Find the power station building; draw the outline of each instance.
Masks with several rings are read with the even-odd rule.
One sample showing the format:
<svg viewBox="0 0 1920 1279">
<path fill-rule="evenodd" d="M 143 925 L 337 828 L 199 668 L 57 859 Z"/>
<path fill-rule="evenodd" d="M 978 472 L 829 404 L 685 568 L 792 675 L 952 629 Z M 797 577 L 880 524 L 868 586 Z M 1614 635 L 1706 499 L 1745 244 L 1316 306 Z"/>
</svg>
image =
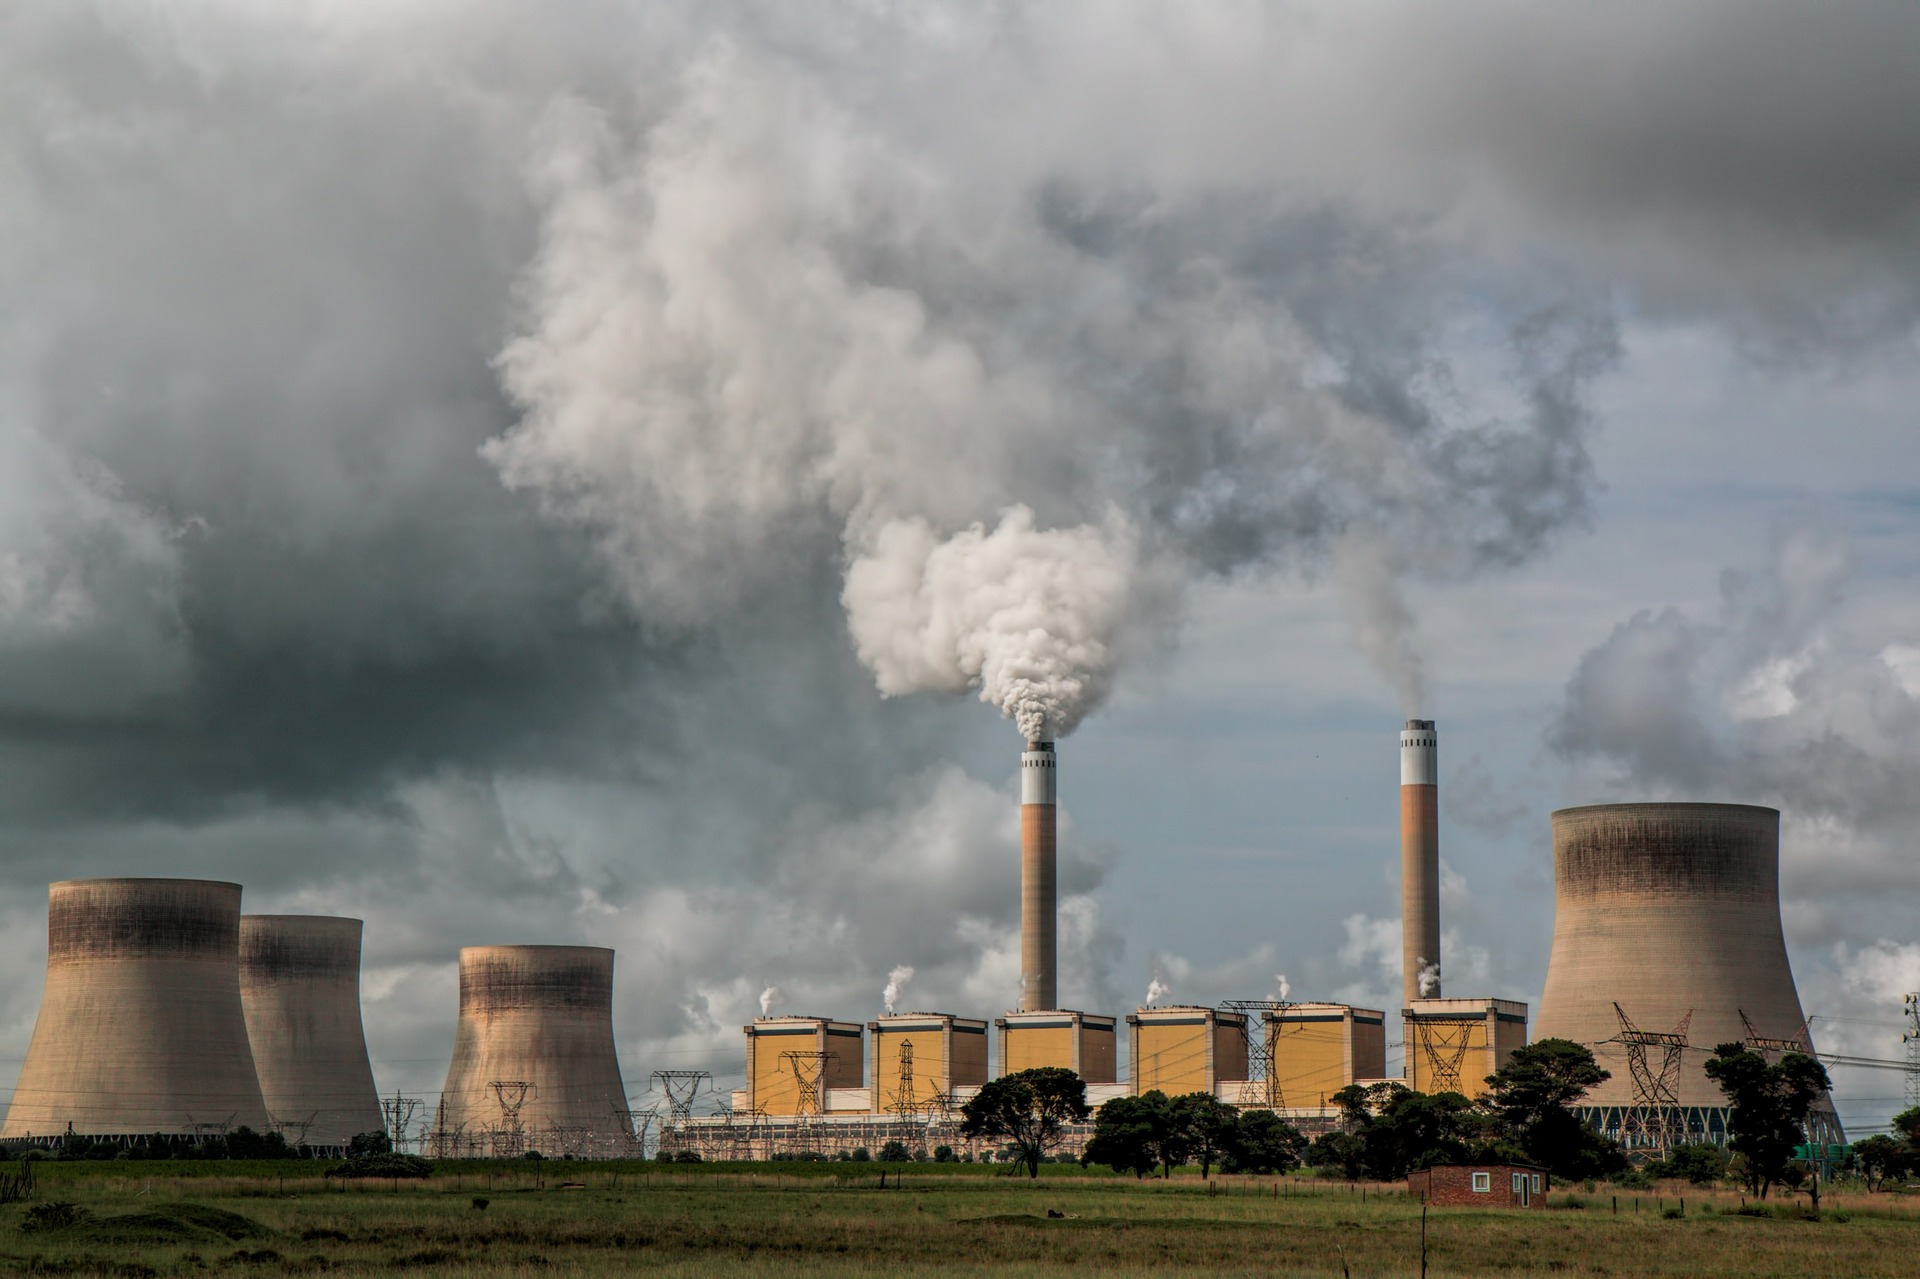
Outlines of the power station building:
<svg viewBox="0 0 1920 1279">
<path fill-rule="evenodd" d="M 1248 1078 L 1247 1015 L 1201 1006 L 1144 1007 L 1127 1016 L 1131 1093 L 1138 1095 L 1157 1090 L 1171 1097 L 1194 1092 L 1220 1093 L 1222 1081 L 1244 1081 Z"/>
<path fill-rule="evenodd" d="M 121 878 L 63 881 L 49 886 L 47 980 L 35 1027 L 0 1137 L 8 1140 L 53 1139 L 68 1133 L 98 1139 L 218 1133 L 243 1125 L 264 1133 L 271 1124 L 255 1071 L 241 999 L 239 957 L 241 886 L 232 883 L 177 879 Z"/>
<path fill-rule="evenodd" d="M 1302 1002 L 1263 1013 L 1276 1097 L 1286 1107 L 1327 1107 L 1333 1094 L 1360 1080 L 1377 1080 L 1385 1076 L 1385 1016 L 1383 1011 L 1330 1003 Z"/>
<path fill-rule="evenodd" d="M 1552 814 L 1556 907 L 1553 946 L 1536 1029 L 1539 1036 L 1570 1039 L 1588 1045 L 1613 1076 L 1586 1096 L 1589 1120 L 1633 1150 L 1656 1151 L 1681 1142 L 1725 1142 L 1727 1109 L 1723 1093 L 1704 1073 L 1704 1063 L 1720 1043 L 1743 1042 L 1763 1051 L 1812 1050 L 1786 951 L 1778 907 L 1778 812 L 1772 808 L 1718 803 L 1629 803 L 1569 808 Z M 1830 1099 L 1822 1098 L 1808 1121 L 1809 1140 L 1834 1145 L 1844 1140 Z"/>
<path fill-rule="evenodd" d="M 867 1024 L 871 1054 L 870 1087 L 872 1110 L 884 1113 L 924 1113 L 929 1106 L 952 1105 L 958 1096 L 968 1096 L 988 1080 L 988 1022 L 939 1013 L 910 1013 L 885 1016 Z"/>
<path fill-rule="evenodd" d="M 1429 1094 L 1453 1091 L 1472 1098 L 1486 1093 L 1485 1078 L 1497 1071 L 1515 1051 L 1527 1043 L 1527 1004 L 1518 1001 L 1484 998 L 1414 1000 L 1402 1011 L 1406 1085 L 1415 1091 Z"/>
<path fill-rule="evenodd" d="M 762 1017 L 743 1027 L 746 1040 L 747 1083 L 744 1109 L 768 1116 L 822 1115 L 832 1109 L 871 1110 L 871 1097 L 861 1096 L 834 1097 L 835 1093 L 865 1094 L 864 1050 L 861 1024 L 807 1016 Z"/>
<path fill-rule="evenodd" d="M 244 915 L 239 920 L 239 987 L 247 1034 L 263 1099 L 276 1128 L 292 1143 L 324 1148 L 345 1146 L 356 1134 L 383 1131 L 384 1122 L 366 1046 L 359 997 L 362 922 L 358 919 L 291 915 Z"/>
<path fill-rule="evenodd" d="M 994 1020 L 998 1035 L 998 1058 L 1002 1076 L 1035 1067 L 1061 1067 L 1073 1070 L 1090 1085 L 1108 1085 L 1117 1082 L 1116 1020 L 1112 1017 L 1072 1010 L 1009 1013 Z"/>
<path fill-rule="evenodd" d="M 520 945 L 466 947 L 459 955 L 459 1017 L 453 1054 L 430 1140 L 436 1153 L 516 1156 L 529 1150 L 552 1156 L 633 1154 L 633 1131 L 612 1030 L 613 951 L 599 947 Z"/>
</svg>

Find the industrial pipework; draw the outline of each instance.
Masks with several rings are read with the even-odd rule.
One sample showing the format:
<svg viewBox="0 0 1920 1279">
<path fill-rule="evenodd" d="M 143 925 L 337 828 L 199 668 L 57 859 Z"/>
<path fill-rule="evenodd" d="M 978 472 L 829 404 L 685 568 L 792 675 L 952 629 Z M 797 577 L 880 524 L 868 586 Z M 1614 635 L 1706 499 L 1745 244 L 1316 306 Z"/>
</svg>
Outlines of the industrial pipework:
<svg viewBox="0 0 1920 1279">
<path fill-rule="evenodd" d="M 1022 757 L 1021 798 L 1022 891 L 1021 898 L 1021 991 L 1019 1012 L 1050 1010 L 1058 1006 L 1057 969 L 1057 863 L 1056 842 L 1057 774 L 1053 741 L 1029 741 Z"/>
<path fill-rule="evenodd" d="M 1403 967 L 1404 1002 L 1441 997 L 1440 917 L 1437 803 L 1437 737 L 1434 721 L 1411 719 L 1400 734 Z"/>
</svg>

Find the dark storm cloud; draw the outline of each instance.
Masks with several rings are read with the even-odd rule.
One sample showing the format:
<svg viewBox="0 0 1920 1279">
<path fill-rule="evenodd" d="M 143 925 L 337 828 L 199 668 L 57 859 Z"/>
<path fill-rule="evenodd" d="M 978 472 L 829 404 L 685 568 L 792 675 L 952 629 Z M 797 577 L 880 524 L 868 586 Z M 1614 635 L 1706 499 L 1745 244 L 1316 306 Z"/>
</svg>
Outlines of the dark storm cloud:
<svg viewBox="0 0 1920 1279">
<path fill-rule="evenodd" d="M 969 709 L 875 699 L 839 601 L 870 522 L 925 520 L 939 537 L 1023 501 L 1047 530 L 1120 512 L 1137 536 L 1141 576 L 1335 569 L 1383 666 L 1404 661 L 1411 618 L 1394 589 L 1404 575 L 1445 579 L 1528 560 L 1588 512 L 1587 387 L 1613 365 L 1622 311 L 1705 319 L 1822 358 L 1910 322 L 1915 297 L 1914 78 L 1897 74 L 1916 19 L 1906 7 L 1551 10 L 1061 5 L 804 11 L 786 5 L 488 8 L 424 4 L 261 13 L 215 6 L 19 5 L 0 18 L 0 786 L 8 875 L 20 882 L 100 870 L 233 873 L 293 906 L 365 910 L 374 960 L 406 974 L 463 940 L 602 936 L 649 960 L 648 984 L 623 989 L 648 1037 L 711 1043 L 770 979 L 836 999 L 871 992 L 890 964 L 916 965 L 916 992 L 988 1007 L 1007 987 L 1009 902 L 969 873 L 1006 852 L 1002 794 L 932 767 L 995 730 Z M 1654 617 L 1584 671 L 1600 706 L 1610 667 L 1679 662 L 1699 630 Z M 1097 984 L 1116 943 L 1085 894 L 1067 932 Z M 636 412 L 678 396 L 692 447 L 647 450 Z M 444 988 L 418 973 L 379 985 L 370 1006 L 397 1024 Z M 905 846 L 888 902 L 840 889 Z M 540 407 L 586 405 L 584 438 L 541 436 Z M 916 872 L 967 907 L 901 906 Z M 770 910 L 803 946 L 739 940 Z M 1111 860 L 1087 854 L 1075 886 L 1090 895 Z M 516 428 L 533 464 L 517 476 L 501 460 Z M 705 427 L 742 401 L 732 444 Z"/>
</svg>

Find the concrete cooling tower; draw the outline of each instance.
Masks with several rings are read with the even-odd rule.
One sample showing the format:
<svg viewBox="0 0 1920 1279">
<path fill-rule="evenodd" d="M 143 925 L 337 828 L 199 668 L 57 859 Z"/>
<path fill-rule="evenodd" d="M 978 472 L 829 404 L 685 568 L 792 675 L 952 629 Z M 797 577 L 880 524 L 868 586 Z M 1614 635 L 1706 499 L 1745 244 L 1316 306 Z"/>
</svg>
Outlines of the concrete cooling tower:
<svg viewBox="0 0 1920 1279">
<path fill-rule="evenodd" d="M 1591 1047 L 1613 1077 L 1587 1094 L 1588 1118 L 1633 1149 L 1658 1149 L 1683 1141 L 1725 1141 L 1726 1101 L 1702 1068 L 1717 1044 L 1743 1041 L 1775 1055 L 1788 1042 L 1811 1047 L 1784 944 L 1778 901 L 1778 816 L 1773 808 L 1707 803 L 1638 803 L 1571 808 L 1552 814 L 1556 896 L 1555 936 L 1534 1035 L 1571 1039 Z M 1822 1099 L 1809 1123 L 1809 1137 L 1822 1143 L 1843 1141 L 1830 1099 Z"/>
<path fill-rule="evenodd" d="M 554 946 L 481 946 L 462 949 L 459 959 L 459 1016 L 455 1045 L 432 1141 L 452 1152 L 493 1154 L 508 1157 L 534 1149 L 551 1156 L 631 1154 L 631 1120 L 615 1048 L 612 1024 L 613 950 L 594 947 Z"/>
<path fill-rule="evenodd" d="M 58 882 L 50 886 L 47 975 L 40 1011 L 0 1139 L 48 1138 L 67 1133 L 95 1137 L 203 1133 L 241 1124 L 263 1132 L 270 1126 L 248 1041 L 239 987 L 238 952 L 241 886 L 231 883 L 170 879 L 102 879 Z"/>
<path fill-rule="evenodd" d="M 383 1118 L 366 1048 L 359 999 L 362 922 L 358 919 L 289 915 L 250 915 L 241 917 L 239 927 L 240 994 L 259 1084 L 268 1112 L 289 1141 L 319 1147 L 344 1146 L 354 1135 L 383 1130 Z"/>
</svg>

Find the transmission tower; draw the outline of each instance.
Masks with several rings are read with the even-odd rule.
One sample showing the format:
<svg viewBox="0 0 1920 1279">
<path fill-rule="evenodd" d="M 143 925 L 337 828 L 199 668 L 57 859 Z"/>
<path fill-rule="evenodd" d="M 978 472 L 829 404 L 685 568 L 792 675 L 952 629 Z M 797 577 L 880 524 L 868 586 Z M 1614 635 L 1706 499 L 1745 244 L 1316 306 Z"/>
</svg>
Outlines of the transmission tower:
<svg viewBox="0 0 1920 1279">
<path fill-rule="evenodd" d="M 911 1039 L 901 1042 L 898 1055 L 898 1076 L 894 1102 L 887 1107 L 891 1112 L 906 1118 L 916 1115 L 920 1109 L 915 1096 L 914 1061 L 914 1047 Z"/>
<path fill-rule="evenodd" d="M 397 1152 L 403 1150 L 412 1118 L 420 1104 L 419 1099 L 403 1097 L 397 1091 L 394 1096 L 380 1101 L 387 1134 L 392 1149 Z"/>
<path fill-rule="evenodd" d="M 787 1063 L 796 1080 L 798 1092 L 794 1119 L 793 1138 L 795 1151 L 813 1151 L 817 1145 L 816 1126 L 823 1111 L 823 1085 L 828 1064 L 838 1056 L 834 1053 L 825 1051 L 788 1051 L 781 1054 L 781 1059 Z"/>
<path fill-rule="evenodd" d="M 289 1120 L 270 1116 L 272 1129 L 296 1149 L 304 1145 L 307 1133 L 317 1120 L 317 1112 L 313 1112 L 304 1120 Z"/>
<path fill-rule="evenodd" d="M 1643 1149 L 1660 1158 L 1679 1136 L 1677 1086 L 1692 1014 L 1691 1008 L 1671 1033 L 1640 1031 L 1617 1002 L 1613 1003 L 1622 1028 L 1614 1041 L 1626 1047 L 1634 1101 L 1623 1120 L 1623 1141 L 1629 1150 Z M 1660 1067 L 1656 1070 L 1649 1063 L 1648 1048 L 1661 1049 Z"/>
<path fill-rule="evenodd" d="M 521 1110 L 528 1095 L 535 1087 L 530 1081 L 512 1080 L 489 1081 L 489 1087 L 494 1093 L 501 1110 L 502 1121 L 494 1136 L 494 1156 L 504 1158 L 516 1158 L 525 1153 L 525 1131 L 521 1121 Z"/>
<path fill-rule="evenodd" d="M 1433 1093 L 1462 1092 L 1461 1071 L 1466 1056 L 1471 1046 L 1472 1033 L 1481 1022 L 1449 1021 L 1420 1017 L 1415 1022 L 1418 1051 L 1432 1073 L 1431 1085 Z"/>
<path fill-rule="evenodd" d="M 1920 1105 L 1920 993 L 1910 993 L 1904 996 L 1903 1010 L 1907 1021 L 1907 1029 L 1901 1036 L 1906 1052 L 1906 1099 L 1909 1109 Z"/>
<path fill-rule="evenodd" d="M 651 1080 L 658 1085 L 668 1102 L 670 1125 L 677 1129 L 683 1128 L 691 1116 L 692 1107 L 701 1088 L 710 1084 L 711 1073 L 703 1070 L 652 1071 Z"/>
<path fill-rule="evenodd" d="M 1744 1043 L 1750 1048 L 1763 1054 L 1771 1065 L 1782 1055 L 1791 1052 L 1814 1056 L 1807 1022 L 1803 1022 L 1799 1035 L 1792 1038 L 1762 1036 L 1744 1010 L 1737 1010 L 1746 1032 Z"/>
<path fill-rule="evenodd" d="M 1242 1104 L 1263 1105 L 1278 1112 L 1284 1106 L 1284 1098 L 1274 1059 L 1274 1042 L 1283 1023 L 1268 1016 L 1293 1006 L 1291 1001 L 1269 1000 L 1226 1000 L 1222 1006 L 1225 1010 L 1243 1015 L 1242 1030 L 1246 1050 L 1249 1087 L 1242 1091 Z"/>
</svg>

